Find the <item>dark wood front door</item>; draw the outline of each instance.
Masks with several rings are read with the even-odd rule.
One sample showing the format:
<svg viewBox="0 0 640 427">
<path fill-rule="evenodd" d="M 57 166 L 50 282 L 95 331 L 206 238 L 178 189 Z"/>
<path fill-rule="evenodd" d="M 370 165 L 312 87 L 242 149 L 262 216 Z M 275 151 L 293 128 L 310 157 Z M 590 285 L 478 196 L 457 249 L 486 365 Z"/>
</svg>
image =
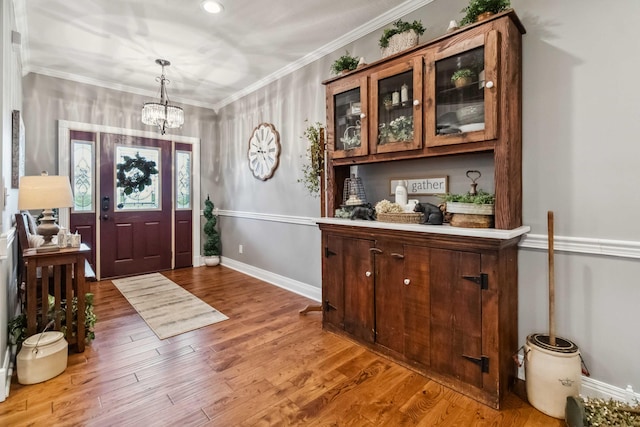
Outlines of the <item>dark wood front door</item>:
<svg viewBox="0 0 640 427">
<path fill-rule="evenodd" d="M 172 205 L 172 157 L 170 141 L 166 141 L 147 138 L 101 133 L 99 201 L 100 235 L 100 263 L 101 279 L 170 269 L 172 257 L 171 233 L 172 227 L 171 217 Z M 121 186 L 118 186 L 118 172 L 123 173 L 135 183 L 140 182 L 135 174 L 144 176 L 150 161 L 155 161 L 158 174 L 148 174 L 152 183 L 134 187 L 132 192 L 125 191 L 131 182 L 120 181 Z M 137 160 L 130 164 L 134 167 L 128 170 L 121 166 L 126 163 L 127 158 Z"/>
</svg>

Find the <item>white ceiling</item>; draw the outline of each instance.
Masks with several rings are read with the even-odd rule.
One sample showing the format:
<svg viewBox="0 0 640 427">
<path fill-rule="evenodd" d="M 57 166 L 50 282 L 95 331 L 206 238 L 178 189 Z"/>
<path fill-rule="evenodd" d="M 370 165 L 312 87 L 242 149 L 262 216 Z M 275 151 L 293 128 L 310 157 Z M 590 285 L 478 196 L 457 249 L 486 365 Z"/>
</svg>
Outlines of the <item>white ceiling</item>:
<svg viewBox="0 0 640 427">
<path fill-rule="evenodd" d="M 21 34 L 21 52 L 24 73 L 32 72 L 131 92 L 152 97 L 158 97 L 159 85 L 155 79 L 161 70 L 154 60 L 161 58 L 171 61 L 171 66 L 164 71 L 169 80 L 168 93 L 171 101 L 216 109 L 296 69 L 301 67 L 414 10 L 433 0 L 220 0 L 225 9 L 221 14 L 213 15 L 204 12 L 200 6 L 201 0 L 14 0 L 18 30 Z"/>
</svg>

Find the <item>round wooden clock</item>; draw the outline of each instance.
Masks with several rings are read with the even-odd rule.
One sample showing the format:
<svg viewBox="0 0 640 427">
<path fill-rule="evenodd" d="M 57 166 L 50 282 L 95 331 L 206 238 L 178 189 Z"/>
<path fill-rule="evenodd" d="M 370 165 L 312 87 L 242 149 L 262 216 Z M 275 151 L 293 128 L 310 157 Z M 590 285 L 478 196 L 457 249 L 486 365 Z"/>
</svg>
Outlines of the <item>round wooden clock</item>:
<svg viewBox="0 0 640 427">
<path fill-rule="evenodd" d="M 279 134 L 273 125 L 268 123 L 261 123 L 254 129 L 249 141 L 248 155 L 249 167 L 256 178 L 265 181 L 272 177 L 279 163 L 280 148 Z"/>
</svg>

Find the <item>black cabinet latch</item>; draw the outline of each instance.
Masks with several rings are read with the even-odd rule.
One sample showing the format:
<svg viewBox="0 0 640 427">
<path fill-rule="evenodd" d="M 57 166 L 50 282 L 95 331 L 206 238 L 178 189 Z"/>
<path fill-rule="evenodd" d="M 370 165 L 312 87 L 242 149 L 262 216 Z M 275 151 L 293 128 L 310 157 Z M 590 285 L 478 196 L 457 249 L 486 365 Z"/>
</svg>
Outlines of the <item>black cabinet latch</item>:
<svg viewBox="0 0 640 427">
<path fill-rule="evenodd" d="M 328 258 L 328 257 L 336 255 L 336 253 L 331 251 L 330 251 L 328 247 L 325 247 L 325 257 Z"/>
<path fill-rule="evenodd" d="M 484 373 L 488 373 L 489 371 L 489 358 L 485 356 L 481 356 L 480 358 L 476 358 L 471 356 L 466 355 L 462 355 L 462 357 L 472 362 L 480 367 L 482 372 Z"/>
<path fill-rule="evenodd" d="M 486 273 L 482 273 L 478 276 L 463 276 L 464 279 L 471 281 L 479 285 L 480 285 L 481 289 L 486 290 L 489 288 L 488 283 L 488 276 Z"/>
</svg>

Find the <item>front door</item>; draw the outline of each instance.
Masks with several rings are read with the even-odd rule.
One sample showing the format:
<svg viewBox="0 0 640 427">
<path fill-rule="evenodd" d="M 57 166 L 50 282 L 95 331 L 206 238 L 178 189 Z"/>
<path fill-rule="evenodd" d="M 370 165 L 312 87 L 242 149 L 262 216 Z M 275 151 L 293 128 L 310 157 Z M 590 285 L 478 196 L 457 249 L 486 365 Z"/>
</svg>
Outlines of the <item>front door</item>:
<svg viewBox="0 0 640 427">
<path fill-rule="evenodd" d="M 100 264 L 101 278 L 109 278 L 171 269 L 172 253 L 172 197 L 172 153 L 170 141 L 106 133 L 101 133 L 99 201 L 100 239 Z"/>
</svg>

